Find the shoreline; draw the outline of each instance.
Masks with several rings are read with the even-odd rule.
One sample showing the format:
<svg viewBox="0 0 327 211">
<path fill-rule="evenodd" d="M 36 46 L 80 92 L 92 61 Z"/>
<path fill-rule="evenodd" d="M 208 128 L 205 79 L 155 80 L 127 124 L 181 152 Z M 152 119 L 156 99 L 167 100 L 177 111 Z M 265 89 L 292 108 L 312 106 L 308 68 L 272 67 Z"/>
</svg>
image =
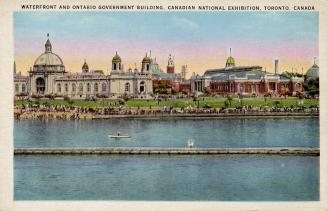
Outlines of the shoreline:
<svg viewBox="0 0 327 211">
<path fill-rule="evenodd" d="M 173 114 L 151 115 L 96 115 L 91 118 L 94 119 L 114 119 L 118 118 L 133 119 L 161 119 L 172 118 L 185 119 L 192 118 L 196 119 L 205 118 L 256 118 L 272 118 L 270 117 L 277 118 L 294 117 L 298 117 L 302 118 L 304 117 L 315 118 L 313 117 L 319 118 L 319 113 L 315 114 L 311 113 L 255 113 L 237 114 L 233 114 L 228 113 L 224 114 Z"/>
<path fill-rule="evenodd" d="M 320 152 L 319 148 L 295 147 L 282 147 L 284 148 L 276 147 L 254 148 L 187 148 L 177 147 L 179 148 L 155 147 L 104 147 L 82 148 L 77 148 L 14 148 L 14 155 L 114 155 L 180 155 L 233 155 L 254 154 L 258 155 L 262 154 L 267 155 L 301 155 L 320 156 Z"/>
<path fill-rule="evenodd" d="M 319 112 L 257 112 L 235 113 L 234 112 L 228 113 L 162 113 L 140 114 L 109 114 L 105 115 L 101 114 L 83 113 L 67 112 L 46 112 L 39 111 L 35 112 L 22 112 L 24 113 L 16 112 L 14 114 L 14 118 L 18 120 L 31 119 L 47 120 L 51 119 L 74 120 L 84 120 L 88 119 L 92 120 L 101 119 L 118 119 L 116 118 L 125 119 L 167 119 L 171 118 L 176 119 L 185 119 L 218 118 L 216 119 L 225 118 L 291 118 L 302 118 L 306 117 L 310 118 L 319 118 L 320 115 Z"/>
</svg>

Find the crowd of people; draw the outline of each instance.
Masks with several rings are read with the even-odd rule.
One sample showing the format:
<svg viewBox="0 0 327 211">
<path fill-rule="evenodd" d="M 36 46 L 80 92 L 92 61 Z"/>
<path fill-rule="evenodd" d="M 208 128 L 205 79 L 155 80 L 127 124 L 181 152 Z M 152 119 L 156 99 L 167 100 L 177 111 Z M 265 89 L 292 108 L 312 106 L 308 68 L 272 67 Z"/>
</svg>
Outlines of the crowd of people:
<svg viewBox="0 0 327 211">
<path fill-rule="evenodd" d="M 106 116 L 124 115 L 135 116 L 150 116 L 193 115 L 230 114 L 253 114 L 286 113 L 290 113 L 319 114 L 319 107 L 312 107 L 308 108 L 304 107 L 288 107 L 284 106 L 276 107 L 260 107 L 244 106 L 241 108 L 205 108 L 189 107 L 181 108 L 167 107 L 165 106 L 161 108 L 129 108 L 118 106 L 120 107 L 112 107 L 86 108 L 74 106 L 56 105 L 22 105 L 18 106 L 15 106 L 15 118 L 55 118 L 70 119 L 91 118 L 96 117 L 100 118 Z"/>
</svg>

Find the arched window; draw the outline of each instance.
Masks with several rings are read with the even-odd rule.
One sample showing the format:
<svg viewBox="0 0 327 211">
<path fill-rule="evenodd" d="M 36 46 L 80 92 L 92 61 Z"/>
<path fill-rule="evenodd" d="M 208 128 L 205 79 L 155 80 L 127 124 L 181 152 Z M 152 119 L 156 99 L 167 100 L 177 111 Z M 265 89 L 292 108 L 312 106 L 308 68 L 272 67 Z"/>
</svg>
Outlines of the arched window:
<svg viewBox="0 0 327 211">
<path fill-rule="evenodd" d="M 18 93 L 19 91 L 19 85 L 17 84 L 15 84 L 15 92 Z"/>
<path fill-rule="evenodd" d="M 143 81 L 141 82 L 140 83 L 140 87 L 139 88 L 140 92 L 144 92 L 145 90 L 145 82 Z"/>
<path fill-rule="evenodd" d="M 65 92 L 68 92 L 68 85 L 69 84 L 65 83 Z"/>
<path fill-rule="evenodd" d="M 26 92 L 26 88 L 25 84 L 22 84 L 22 92 Z"/>
<path fill-rule="evenodd" d="M 129 83 L 125 83 L 125 92 L 130 92 L 130 84 Z"/>
<path fill-rule="evenodd" d="M 59 82 L 57 85 L 57 92 L 60 93 L 61 93 L 61 84 Z"/>
<path fill-rule="evenodd" d="M 98 90 L 98 83 L 95 83 L 94 86 L 94 92 L 96 92 L 97 94 Z"/>
<path fill-rule="evenodd" d="M 102 83 L 102 92 L 106 92 L 107 87 L 105 83 Z"/>
<path fill-rule="evenodd" d="M 146 70 L 149 71 L 149 64 L 146 65 Z"/>
<path fill-rule="evenodd" d="M 90 92 L 91 91 L 91 87 L 90 83 L 87 83 L 87 92 Z"/>
<path fill-rule="evenodd" d="M 83 84 L 81 82 L 79 85 L 79 92 L 83 92 Z"/>
<path fill-rule="evenodd" d="M 36 79 L 36 87 L 37 93 L 43 94 L 45 90 L 45 80 L 42 78 L 40 77 Z"/>
<path fill-rule="evenodd" d="M 72 92 L 76 92 L 76 84 L 74 82 L 72 85 Z"/>
<path fill-rule="evenodd" d="M 116 70 L 117 66 L 116 63 L 113 63 L 113 70 Z"/>
</svg>

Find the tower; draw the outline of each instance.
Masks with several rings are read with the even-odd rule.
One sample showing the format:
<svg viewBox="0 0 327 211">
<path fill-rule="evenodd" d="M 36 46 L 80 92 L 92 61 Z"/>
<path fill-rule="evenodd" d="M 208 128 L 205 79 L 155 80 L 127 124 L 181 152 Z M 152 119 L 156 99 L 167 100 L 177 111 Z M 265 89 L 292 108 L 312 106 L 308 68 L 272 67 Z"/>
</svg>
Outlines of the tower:
<svg viewBox="0 0 327 211">
<path fill-rule="evenodd" d="M 143 57 L 142 64 L 141 73 L 146 74 L 144 73 L 149 73 L 150 69 L 151 62 L 151 58 L 147 56 L 147 52 L 144 58 Z"/>
<path fill-rule="evenodd" d="M 121 58 L 118 54 L 116 50 L 116 53 L 114 57 L 112 59 L 112 71 L 113 73 L 117 73 L 121 71 L 122 69 L 122 67 L 121 62 L 122 62 Z"/>
<path fill-rule="evenodd" d="M 188 71 L 187 69 L 187 65 L 183 65 L 182 67 L 181 74 L 181 79 L 183 82 L 186 78 L 186 75 Z"/>
<path fill-rule="evenodd" d="M 168 58 L 167 73 L 170 74 L 174 74 L 174 70 L 175 66 L 174 65 L 174 61 L 170 53 Z"/>
<path fill-rule="evenodd" d="M 89 72 L 89 68 L 88 64 L 87 64 L 85 59 L 84 58 L 84 63 L 82 67 L 82 72 L 84 73 L 88 73 Z"/>
</svg>

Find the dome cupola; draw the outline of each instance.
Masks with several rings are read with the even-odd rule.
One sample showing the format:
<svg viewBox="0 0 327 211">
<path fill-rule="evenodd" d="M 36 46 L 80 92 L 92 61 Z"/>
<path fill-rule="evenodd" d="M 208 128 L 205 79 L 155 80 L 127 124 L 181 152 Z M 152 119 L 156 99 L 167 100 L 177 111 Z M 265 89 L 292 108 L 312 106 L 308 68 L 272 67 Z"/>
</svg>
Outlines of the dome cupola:
<svg viewBox="0 0 327 211">
<path fill-rule="evenodd" d="M 121 62 L 122 62 L 121 58 L 118 54 L 116 50 L 116 53 L 112 60 L 112 73 L 118 73 L 122 71 L 122 66 Z"/>
<path fill-rule="evenodd" d="M 121 58 L 118 54 L 116 50 L 116 53 L 114 57 L 112 58 L 112 62 L 121 62 Z"/>
<path fill-rule="evenodd" d="M 227 58 L 226 63 L 226 67 L 235 67 L 235 60 L 234 59 L 231 55 L 231 47 L 230 49 L 230 56 Z"/>
<path fill-rule="evenodd" d="M 147 56 L 147 54 L 146 52 L 146 56 L 143 58 L 142 63 L 150 63 L 151 62 L 151 58 Z"/>
<path fill-rule="evenodd" d="M 52 52 L 52 45 L 49 39 L 49 34 L 47 34 L 47 40 L 45 44 L 45 52 L 40 55 L 35 61 L 33 70 L 36 71 L 58 71 L 60 72 L 65 71 L 64 65 L 62 59 L 56 54 Z"/>
<path fill-rule="evenodd" d="M 319 78 L 319 67 L 316 63 L 316 58 L 314 58 L 314 63 L 312 67 L 308 69 L 307 73 L 306 74 L 307 79 L 314 79 Z"/>
<path fill-rule="evenodd" d="M 147 56 L 147 52 L 146 54 L 142 61 L 141 73 L 143 74 L 145 73 L 149 73 L 150 69 L 150 66 L 152 62 L 151 58 Z"/>
<path fill-rule="evenodd" d="M 47 35 L 47 40 L 45 44 L 45 52 L 47 53 L 51 53 L 52 51 L 52 47 L 51 43 L 49 39 L 49 32 Z"/>
</svg>

